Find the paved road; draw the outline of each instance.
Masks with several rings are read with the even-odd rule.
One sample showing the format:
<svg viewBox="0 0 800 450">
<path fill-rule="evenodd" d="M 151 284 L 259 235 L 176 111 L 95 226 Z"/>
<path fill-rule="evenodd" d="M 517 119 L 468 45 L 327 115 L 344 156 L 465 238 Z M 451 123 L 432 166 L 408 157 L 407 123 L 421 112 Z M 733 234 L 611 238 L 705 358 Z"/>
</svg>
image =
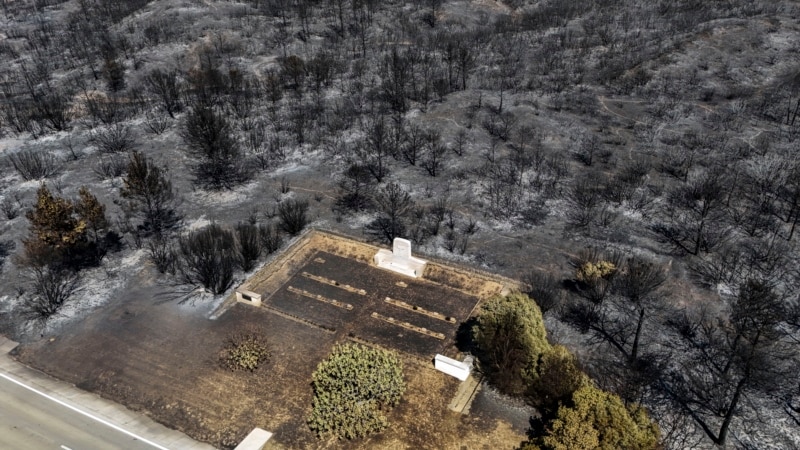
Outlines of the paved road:
<svg viewBox="0 0 800 450">
<path fill-rule="evenodd" d="M 77 412 L 47 397 L 41 395 L 0 376 L 0 449 L 30 450 L 106 450 L 111 449 L 152 450 L 160 448 L 135 438 L 83 414 Z"/>
<path fill-rule="evenodd" d="M 84 391 L 25 366 L 12 359 L 7 353 L 18 345 L 0 334 L 0 450 L 92 450 L 96 449 L 111 450 L 167 449 L 172 450 L 214 450 L 212 446 L 192 440 L 188 436 L 157 423 L 145 416 L 128 410 L 123 406 Z"/>
</svg>

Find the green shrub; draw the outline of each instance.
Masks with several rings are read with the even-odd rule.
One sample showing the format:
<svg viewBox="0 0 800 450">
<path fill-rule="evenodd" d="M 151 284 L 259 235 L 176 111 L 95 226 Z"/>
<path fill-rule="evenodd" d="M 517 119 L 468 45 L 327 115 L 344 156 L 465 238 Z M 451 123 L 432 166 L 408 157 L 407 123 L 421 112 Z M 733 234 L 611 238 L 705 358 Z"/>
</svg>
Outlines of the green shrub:
<svg viewBox="0 0 800 450">
<path fill-rule="evenodd" d="M 251 331 L 238 334 L 230 338 L 221 355 L 221 362 L 224 367 L 233 371 L 245 370 L 250 372 L 254 371 L 269 360 L 270 354 L 266 339 L 262 334 L 258 332 Z"/>
<path fill-rule="evenodd" d="M 384 430 L 388 424 L 384 411 L 397 404 L 405 390 L 402 362 L 396 353 L 380 349 L 375 349 L 355 344 L 343 344 L 335 347 L 328 359 L 321 362 L 312 376 L 312 383 L 314 390 L 313 409 L 308 421 L 309 427 L 320 436 L 329 433 L 340 438 L 353 439 Z"/>
</svg>

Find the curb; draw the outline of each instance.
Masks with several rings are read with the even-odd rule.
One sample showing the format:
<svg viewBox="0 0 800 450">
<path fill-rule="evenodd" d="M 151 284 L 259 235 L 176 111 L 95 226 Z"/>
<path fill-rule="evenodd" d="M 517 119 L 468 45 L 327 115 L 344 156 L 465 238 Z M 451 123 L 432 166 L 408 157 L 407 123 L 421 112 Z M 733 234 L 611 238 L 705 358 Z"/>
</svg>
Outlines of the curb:
<svg viewBox="0 0 800 450">
<path fill-rule="evenodd" d="M 22 364 L 12 358 L 9 354 L 19 344 L 0 335 L 0 376 L 47 397 L 67 407 L 126 434 L 135 435 L 148 441 L 156 448 L 164 448 L 178 450 L 211 450 L 215 447 L 193 440 L 184 434 L 166 427 L 141 414 L 131 411 L 119 404 L 103 398 L 93 393 L 87 392 Z"/>
</svg>

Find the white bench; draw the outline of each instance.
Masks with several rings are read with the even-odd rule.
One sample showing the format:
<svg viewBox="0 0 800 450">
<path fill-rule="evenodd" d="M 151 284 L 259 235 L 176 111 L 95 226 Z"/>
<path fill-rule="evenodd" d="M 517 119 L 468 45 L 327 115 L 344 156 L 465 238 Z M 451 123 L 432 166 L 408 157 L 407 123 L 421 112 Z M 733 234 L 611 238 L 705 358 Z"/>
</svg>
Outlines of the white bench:
<svg viewBox="0 0 800 450">
<path fill-rule="evenodd" d="M 384 249 L 379 250 L 374 257 L 374 261 L 378 267 L 408 276 L 416 278 L 421 277 L 427 261 L 411 256 L 411 242 L 405 239 L 399 238 L 395 238 L 393 242 L 393 250 L 391 251 Z"/>
<path fill-rule="evenodd" d="M 436 369 L 442 372 L 457 378 L 461 381 L 466 380 L 470 374 L 473 361 L 471 356 L 466 357 L 464 363 L 440 354 L 437 354 L 434 361 Z"/>
</svg>

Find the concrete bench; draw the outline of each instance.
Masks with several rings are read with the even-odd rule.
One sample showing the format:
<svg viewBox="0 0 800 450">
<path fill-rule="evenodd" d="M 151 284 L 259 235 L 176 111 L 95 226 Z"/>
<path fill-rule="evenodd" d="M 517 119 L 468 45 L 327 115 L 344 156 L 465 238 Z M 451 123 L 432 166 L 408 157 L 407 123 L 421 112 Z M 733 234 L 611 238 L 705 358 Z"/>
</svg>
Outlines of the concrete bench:
<svg viewBox="0 0 800 450">
<path fill-rule="evenodd" d="M 242 302 L 246 302 L 250 303 L 255 306 L 260 306 L 262 302 L 262 297 L 261 295 L 251 291 L 238 288 L 235 292 L 237 301 Z"/>
<path fill-rule="evenodd" d="M 434 361 L 436 369 L 442 372 L 455 377 L 461 381 L 466 380 L 470 374 L 473 361 L 473 357 L 469 356 L 462 362 L 445 356 L 440 354 L 437 354 Z"/>
</svg>

